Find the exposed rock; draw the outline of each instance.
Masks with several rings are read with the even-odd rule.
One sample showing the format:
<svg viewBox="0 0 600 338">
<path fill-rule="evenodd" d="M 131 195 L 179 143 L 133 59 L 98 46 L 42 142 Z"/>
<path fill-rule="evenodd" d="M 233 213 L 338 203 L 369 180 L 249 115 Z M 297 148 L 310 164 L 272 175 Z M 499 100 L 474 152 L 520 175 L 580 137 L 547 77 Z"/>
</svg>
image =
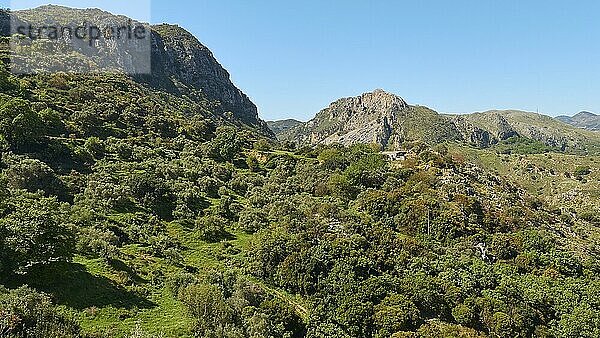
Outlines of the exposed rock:
<svg viewBox="0 0 600 338">
<path fill-rule="evenodd" d="M 384 148 L 397 148 L 403 142 L 409 140 L 422 140 L 430 137 L 434 139 L 458 136 L 458 132 L 449 121 L 438 114 L 424 107 L 417 107 L 409 106 L 402 98 L 379 89 L 370 93 L 366 93 L 356 97 L 344 98 L 336 101 L 320 112 L 310 121 L 279 133 L 280 139 L 293 141 L 299 144 L 328 144 L 339 143 L 347 145 L 362 143 L 369 143 L 378 144 Z M 440 124 L 433 130 L 414 133 L 415 129 L 421 124 L 424 117 L 431 119 Z"/>
<path fill-rule="evenodd" d="M 203 45 L 190 33 L 178 26 L 163 24 L 151 27 L 151 41 L 148 45 L 151 50 L 151 75 L 133 75 L 134 80 L 180 95 L 186 95 L 190 97 L 200 96 L 214 102 L 214 113 L 222 115 L 222 119 L 235 124 L 247 126 L 260 131 L 264 134 L 273 137 L 275 136 L 268 128 L 266 123 L 259 118 L 256 105 L 239 89 L 232 83 L 229 73 L 222 67 L 207 47 Z M 76 26 L 84 22 L 89 22 L 100 27 L 111 26 L 110 23 L 119 23 L 128 22 L 128 18 L 97 9 L 76 9 L 60 6 L 48 5 L 29 10 L 12 12 L 11 16 L 19 18 L 22 22 L 39 26 L 50 22 Z M 117 64 L 130 64 L 134 61 L 129 53 L 122 53 L 106 40 L 98 40 L 95 47 L 98 55 L 110 55 L 110 59 Z M 101 67 L 96 58 L 85 55 L 76 56 L 85 62 L 73 62 L 73 67 L 84 65 L 91 67 Z M 8 33 L 9 17 L 4 11 L 0 21 L 0 31 Z M 77 68 L 70 70 L 77 73 L 86 73 L 94 70 Z M 79 50 L 77 46 L 73 46 L 76 55 Z"/>
<path fill-rule="evenodd" d="M 538 141 L 550 146 L 562 149 L 585 150 L 589 144 L 597 147 L 600 143 L 600 135 L 571 127 L 544 115 L 520 111 L 492 111 L 462 115 L 443 115 L 425 107 L 408 105 L 401 97 L 380 90 L 358 96 L 337 100 L 317 114 L 315 118 L 306 123 L 277 131 L 278 138 L 282 140 L 293 141 L 300 145 L 310 145 L 340 143 L 346 145 L 361 143 L 372 143 L 380 145 L 384 149 L 398 149 L 404 141 L 419 141 L 430 144 L 434 144 L 452 141 L 463 142 L 481 148 L 488 147 L 513 137 L 521 137 Z"/>
</svg>

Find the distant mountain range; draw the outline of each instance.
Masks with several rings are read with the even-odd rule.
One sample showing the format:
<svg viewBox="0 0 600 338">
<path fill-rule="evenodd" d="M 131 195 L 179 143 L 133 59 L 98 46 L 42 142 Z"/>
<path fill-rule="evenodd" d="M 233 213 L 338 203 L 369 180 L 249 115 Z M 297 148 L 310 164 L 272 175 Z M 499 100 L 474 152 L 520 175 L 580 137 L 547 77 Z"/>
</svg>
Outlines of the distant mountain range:
<svg viewBox="0 0 600 338">
<path fill-rule="evenodd" d="M 600 115 L 595 114 L 590 112 L 581 112 L 572 117 L 568 116 L 559 116 L 555 118 L 563 122 L 579 128 L 595 131 L 600 131 Z"/>
<path fill-rule="evenodd" d="M 326 108 L 316 114 L 315 118 L 305 123 L 292 120 L 270 122 L 269 124 L 280 140 L 295 142 L 300 145 L 310 145 L 338 143 L 348 145 L 360 143 L 375 143 L 386 149 L 397 149 L 405 141 L 419 141 L 430 144 L 452 141 L 465 143 L 482 148 L 488 147 L 513 137 L 521 137 L 541 142 L 546 145 L 565 150 L 585 150 L 600 146 L 600 133 L 580 129 L 548 116 L 534 113 L 514 110 L 504 111 L 496 110 L 463 115 L 455 115 L 441 114 L 427 107 L 410 105 L 398 96 L 379 89 L 356 97 L 342 98 L 332 103 Z"/>
<path fill-rule="evenodd" d="M 284 119 L 286 120 L 268 121 L 267 120 L 267 124 L 271 131 L 272 131 L 276 134 L 278 134 L 297 126 L 298 126 L 304 123 L 303 122 L 293 119 Z"/>
</svg>

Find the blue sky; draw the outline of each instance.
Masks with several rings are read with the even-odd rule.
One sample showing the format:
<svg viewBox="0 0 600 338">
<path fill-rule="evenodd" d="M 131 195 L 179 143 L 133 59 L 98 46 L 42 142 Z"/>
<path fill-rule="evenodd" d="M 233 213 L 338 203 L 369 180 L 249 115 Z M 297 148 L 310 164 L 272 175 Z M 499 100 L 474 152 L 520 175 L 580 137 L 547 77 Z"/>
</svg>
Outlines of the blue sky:
<svg viewBox="0 0 600 338">
<path fill-rule="evenodd" d="M 500 108 L 516 108 L 556 115 L 584 110 L 600 112 L 600 13 L 600 2 L 585 0 L 574 2 L 546 0 L 411 0 L 386 0 L 374 1 L 332 0 L 277 1 L 271 0 L 197 0 L 181 1 L 152 0 L 150 22 L 155 23 L 167 22 L 179 24 L 190 31 L 212 50 L 217 58 L 232 75 L 232 79 L 259 107 L 261 116 L 266 119 L 295 118 L 306 120 L 337 98 L 355 95 L 378 88 L 398 94 L 412 104 L 422 104 L 443 112 L 469 112 Z M 81 7 L 99 7 L 142 20 L 147 19 L 148 0 L 120 1 L 58 1 L 14 0 L 13 7 L 29 7 L 50 2 Z"/>
</svg>

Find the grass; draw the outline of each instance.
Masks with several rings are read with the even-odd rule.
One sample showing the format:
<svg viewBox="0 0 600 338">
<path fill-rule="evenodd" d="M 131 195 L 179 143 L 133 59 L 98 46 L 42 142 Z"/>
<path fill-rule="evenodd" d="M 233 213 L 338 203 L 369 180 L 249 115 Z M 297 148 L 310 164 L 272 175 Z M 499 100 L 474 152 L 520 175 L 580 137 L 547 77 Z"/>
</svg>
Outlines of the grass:
<svg viewBox="0 0 600 338">
<path fill-rule="evenodd" d="M 169 337 L 192 337 L 193 322 L 187 315 L 185 307 L 164 283 L 165 276 L 180 271 L 197 271 L 214 268 L 225 269 L 228 258 L 243 255 L 242 251 L 249 246 L 253 235 L 232 231 L 231 237 L 222 242 L 210 243 L 201 240 L 198 233 L 193 229 L 176 222 L 167 223 L 168 234 L 180 243 L 183 260 L 179 262 L 153 256 L 148 248 L 138 244 L 125 246 L 120 249 L 119 259 L 90 258 L 80 255 L 75 256 L 72 262 L 62 262 L 37 268 L 24 276 L 19 276 L 3 283 L 11 289 L 25 284 L 52 295 L 65 314 L 80 323 L 84 333 L 93 334 L 103 333 L 102 337 L 128 337 L 134 329 L 140 328 L 148 334 Z"/>
<path fill-rule="evenodd" d="M 111 336 L 124 337 L 138 326 L 146 332 L 167 337 L 191 337 L 192 320 L 187 316 L 185 306 L 164 286 L 158 287 L 149 283 L 157 271 L 165 275 L 186 268 L 198 269 L 198 270 L 223 267 L 222 243 L 207 243 L 198 238 L 198 234 L 178 223 L 173 222 L 168 224 L 167 228 L 169 235 L 178 240 L 182 246 L 183 266 L 165 260 L 154 257 L 146 252 L 145 248 L 135 245 L 125 246 L 122 250 L 123 255 L 127 257 L 126 261 L 116 261 L 106 262 L 102 259 L 88 259 L 79 255 L 76 260 L 90 273 L 110 280 L 118 285 L 126 285 L 130 289 L 140 289 L 146 296 L 144 302 L 133 304 L 130 308 L 110 305 L 88 307 L 79 312 L 77 317 L 85 332 L 109 332 Z M 249 235 L 240 234 L 241 242 L 249 240 Z M 146 302 L 153 305 L 149 306 L 140 306 Z M 232 242 L 238 242 L 237 236 Z"/>
<path fill-rule="evenodd" d="M 533 195 L 541 198 L 558 208 L 572 207 L 575 211 L 596 210 L 600 213 L 600 156 L 581 156 L 552 152 L 541 154 L 511 154 L 500 155 L 488 150 L 481 150 L 457 146 L 453 146 L 450 153 L 465 155 L 468 161 L 472 161 L 505 177 L 524 188 Z M 577 168 L 582 166 L 589 167 L 591 171 L 589 175 L 579 176 L 575 174 Z"/>
<path fill-rule="evenodd" d="M 82 327 L 85 332 L 103 332 L 115 337 L 123 337 L 135 329 L 138 325 L 146 332 L 157 335 L 163 335 L 167 337 L 192 337 L 190 330 L 193 324 L 191 320 L 186 316 L 186 309 L 169 291 L 164 288 L 150 297 L 156 306 L 152 308 L 129 311 L 113 307 L 95 308 L 90 308 L 85 311 L 78 314 L 78 319 Z"/>
</svg>

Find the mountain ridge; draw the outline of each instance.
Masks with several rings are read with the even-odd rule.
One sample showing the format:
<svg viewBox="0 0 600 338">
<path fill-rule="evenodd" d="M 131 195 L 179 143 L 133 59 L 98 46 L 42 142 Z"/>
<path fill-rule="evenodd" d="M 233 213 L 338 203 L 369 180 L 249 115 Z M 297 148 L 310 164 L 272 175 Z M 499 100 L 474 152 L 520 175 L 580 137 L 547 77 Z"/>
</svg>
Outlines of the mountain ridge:
<svg viewBox="0 0 600 338">
<path fill-rule="evenodd" d="M 571 125 L 578 128 L 594 131 L 600 131 L 600 115 L 595 114 L 591 112 L 583 111 L 573 116 L 566 116 L 564 115 L 556 117 L 556 119 L 563 122 Z"/>
<path fill-rule="evenodd" d="M 220 64 L 211 51 L 189 32 L 180 26 L 168 24 L 150 25 L 151 32 L 151 75 L 131 75 L 135 81 L 178 96 L 202 96 L 215 103 L 211 109 L 223 117 L 224 121 L 230 120 L 234 123 L 240 123 L 258 131 L 267 136 L 274 137 L 264 121 L 259 116 L 257 107 L 231 80 L 229 72 Z M 98 9 L 75 9 L 63 6 L 45 5 L 33 9 L 4 13 L 0 21 L 4 33 L 10 30 L 10 15 L 27 24 L 47 24 L 51 22 L 69 24 L 83 20 L 101 23 L 129 20 L 129 18 Z M 101 42 L 97 42 L 98 53 L 111 53 L 119 64 L 133 61 L 127 59 L 128 55 L 122 55 L 105 41 L 104 46 Z M 74 69 L 75 73 L 80 73 L 79 69 Z"/>
<path fill-rule="evenodd" d="M 441 114 L 427 107 L 407 104 L 400 96 L 378 89 L 358 96 L 338 99 L 319 112 L 310 121 L 280 130 L 276 133 L 278 138 L 283 141 L 292 141 L 300 145 L 311 145 L 340 143 L 346 145 L 361 143 L 376 143 L 383 149 L 398 149 L 404 141 L 418 141 L 431 144 L 446 142 L 462 142 L 481 148 L 486 148 L 514 137 L 520 137 L 543 143 L 548 146 L 564 150 L 585 151 L 589 148 L 596 148 L 600 142 L 600 135 L 580 129 L 545 115 L 517 110 L 493 110 L 459 115 Z"/>
</svg>

